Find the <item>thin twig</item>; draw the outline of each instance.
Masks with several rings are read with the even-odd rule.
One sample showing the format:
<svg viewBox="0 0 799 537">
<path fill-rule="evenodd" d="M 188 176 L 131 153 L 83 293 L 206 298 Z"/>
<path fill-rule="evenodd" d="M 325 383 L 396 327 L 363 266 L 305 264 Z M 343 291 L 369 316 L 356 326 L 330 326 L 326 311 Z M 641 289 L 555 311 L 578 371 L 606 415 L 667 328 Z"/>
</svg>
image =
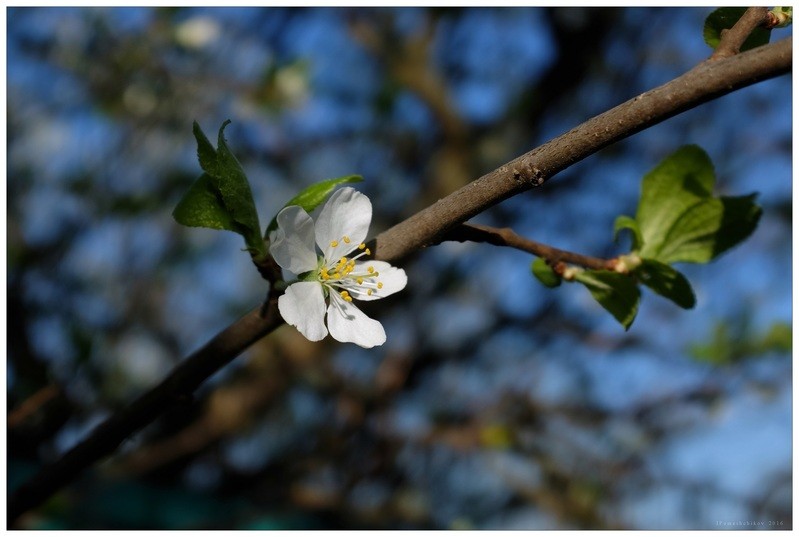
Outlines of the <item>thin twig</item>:
<svg viewBox="0 0 799 537">
<path fill-rule="evenodd" d="M 751 7 L 745 12 L 732 28 L 722 30 L 719 43 L 709 59 L 715 60 L 739 54 L 742 45 L 755 29 L 769 22 L 769 12 L 767 7 Z"/>
<path fill-rule="evenodd" d="M 598 258 L 563 250 L 522 237 L 509 228 L 500 228 L 471 224 L 462 224 L 452 229 L 443 237 L 442 241 L 475 242 L 481 242 L 499 246 L 505 246 L 517 249 L 544 259 L 553 267 L 562 262 L 578 265 L 586 268 L 598 270 L 614 270 L 615 260 Z"/>
</svg>

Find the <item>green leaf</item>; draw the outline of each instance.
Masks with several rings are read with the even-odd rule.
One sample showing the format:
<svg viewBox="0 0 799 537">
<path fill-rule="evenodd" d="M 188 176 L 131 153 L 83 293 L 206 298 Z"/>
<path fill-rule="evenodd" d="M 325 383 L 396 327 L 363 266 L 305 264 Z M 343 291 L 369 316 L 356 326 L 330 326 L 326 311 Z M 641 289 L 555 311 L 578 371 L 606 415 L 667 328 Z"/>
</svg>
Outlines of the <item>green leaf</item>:
<svg viewBox="0 0 799 537">
<path fill-rule="evenodd" d="M 627 229 L 631 231 L 633 235 L 632 246 L 632 250 L 636 250 L 640 249 L 643 243 L 643 240 L 639 226 L 637 221 L 631 217 L 625 215 L 621 215 L 616 218 L 614 225 L 614 240 L 618 240 L 618 235 L 620 231 Z"/>
<path fill-rule="evenodd" d="M 243 236 L 248 249 L 255 256 L 266 256 L 266 250 L 260 234 L 260 225 L 249 182 L 243 169 L 226 144 L 223 133 L 225 128 L 231 121 L 227 120 L 220 127 L 218 137 L 218 148 L 214 148 L 197 123 L 193 123 L 193 130 L 198 146 L 197 152 L 199 163 L 204 172 L 192 186 L 180 201 L 173 212 L 174 219 L 183 225 L 235 231 Z"/>
<path fill-rule="evenodd" d="M 644 176 L 636 218 L 641 232 L 643 247 L 640 255 L 654 258 L 664 242 L 674 222 L 690 207 L 712 195 L 712 190 L 715 179 L 712 163 L 706 153 L 699 146 L 689 145 L 681 148 L 667 157 L 652 170 Z"/>
<path fill-rule="evenodd" d="M 754 203 L 756 193 L 747 196 L 714 198 L 702 201 L 684 212 L 674 224 L 657 257 L 665 263 L 682 262 L 706 263 L 746 239 L 755 229 L 763 210 Z"/>
<path fill-rule="evenodd" d="M 723 323 L 717 323 L 707 343 L 692 344 L 688 350 L 689 353 L 696 361 L 708 363 L 715 365 L 728 365 L 740 360 L 740 339 L 733 335 L 727 325 Z"/>
<path fill-rule="evenodd" d="M 773 325 L 754 349 L 762 353 L 771 352 L 790 352 L 792 349 L 792 326 L 788 323 L 777 322 Z"/>
<path fill-rule="evenodd" d="M 212 175 L 217 175 L 217 153 L 197 122 L 193 121 L 193 133 L 197 142 L 197 150 L 198 160 L 202 169 Z M 223 128 L 228 124 L 229 120 L 223 124 Z"/>
<path fill-rule="evenodd" d="M 236 224 L 224 206 L 210 176 L 204 172 L 193 184 L 175 208 L 173 212 L 173 216 L 177 222 L 185 226 L 200 227 L 223 230 L 237 231 Z"/>
<path fill-rule="evenodd" d="M 260 225 L 249 182 L 243 169 L 236 158 L 229 149 L 224 138 L 223 131 L 230 121 L 228 120 L 220 128 L 218 136 L 217 161 L 217 176 L 211 175 L 216 181 L 216 185 L 222 197 L 223 202 L 234 220 L 244 228 L 245 232 L 243 234 L 248 247 L 258 250 L 264 249 L 260 233 Z"/>
<path fill-rule="evenodd" d="M 681 148 L 665 159 L 643 178 L 642 191 L 636 217 L 640 230 L 643 243 L 639 253 L 643 257 L 660 261 L 664 263 L 683 262 L 705 263 L 742 241 L 754 231 L 762 211 L 754 202 L 755 195 L 717 198 L 712 195 L 715 178 L 712 164 L 706 153 L 699 147 L 691 145 Z"/>
<path fill-rule="evenodd" d="M 711 48 L 716 49 L 720 41 L 722 30 L 732 28 L 748 8 L 744 7 L 726 7 L 714 10 L 706 19 L 704 24 L 703 35 L 705 41 Z M 768 44 L 770 39 L 771 31 L 761 27 L 757 27 L 744 42 L 740 48 L 741 52 L 760 46 Z"/>
<path fill-rule="evenodd" d="M 588 270 L 575 274 L 575 280 L 583 284 L 602 307 L 612 314 L 621 325 L 628 330 L 636 316 L 640 299 L 640 291 L 634 279 L 628 276 L 611 271 L 599 270 L 600 271 Z"/>
<path fill-rule="evenodd" d="M 326 180 L 314 184 L 306 188 L 286 203 L 283 208 L 296 205 L 302 207 L 305 211 L 310 213 L 324 201 L 336 187 L 342 184 L 360 182 L 364 179 L 359 175 L 350 175 Z M 264 237 L 268 240 L 269 234 L 277 228 L 276 215 L 267 227 Z"/>
<path fill-rule="evenodd" d="M 561 284 L 562 279 L 543 258 L 535 258 L 531 265 L 531 270 L 534 276 L 545 286 L 551 288 L 557 287 Z"/>
<path fill-rule="evenodd" d="M 689 353 L 694 359 L 716 365 L 729 365 L 760 356 L 767 356 L 773 353 L 790 353 L 792 348 L 792 328 L 790 323 L 780 322 L 775 323 L 764 335 L 754 333 L 749 314 L 744 314 L 717 323 L 706 342 L 693 344 L 689 348 Z"/>
<path fill-rule="evenodd" d="M 672 301 L 684 309 L 692 309 L 695 305 L 695 296 L 688 280 L 678 271 L 668 265 L 652 259 L 642 259 L 641 265 L 634 271 L 640 282 L 658 294 Z"/>
</svg>

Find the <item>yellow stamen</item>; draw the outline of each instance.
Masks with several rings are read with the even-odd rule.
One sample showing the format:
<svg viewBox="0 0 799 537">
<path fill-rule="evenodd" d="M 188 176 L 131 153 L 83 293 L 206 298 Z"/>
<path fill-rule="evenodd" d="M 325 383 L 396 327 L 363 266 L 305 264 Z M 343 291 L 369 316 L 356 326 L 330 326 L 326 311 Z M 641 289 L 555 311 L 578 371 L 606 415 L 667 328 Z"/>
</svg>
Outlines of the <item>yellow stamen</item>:
<svg viewBox="0 0 799 537">
<path fill-rule="evenodd" d="M 351 241 L 349 237 L 345 235 L 342 239 L 345 242 L 343 243 L 349 244 Z"/>
<path fill-rule="evenodd" d="M 383 287 L 383 283 L 382 282 L 378 282 L 377 284 L 377 288 L 380 289 L 384 288 Z"/>
<path fill-rule="evenodd" d="M 341 291 L 340 295 L 345 301 L 350 302 L 352 301 L 352 297 L 349 295 L 348 291 L 344 290 L 345 291 Z"/>
<path fill-rule="evenodd" d="M 334 240 L 330 242 L 330 246 L 335 248 L 336 247 L 339 245 L 338 241 Z"/>
<path fill-rule="evenodd" d="M 373 294 L 373 290 L 372 289 L 368 289 L 367 291 L 367 295 L 371 296 Z"/>
<path fill-rule="evenodd" d="M 362 277 L 358 277 L 357 280 L 356 280 L 359 285 L 363 284 L 364 280 Z"/>
<path fill-rule="evenodd" d="M 371 253 L 370 249 L 366 248 L 365 253 L 367 255 L 371 255 Z"/>
<path fill-rule="evenodd" d="M 360 250 L 364 250 L 366 247 L 365 243 L 360 243 L 358 247 Z"/>
<path fill-rule="evenodd" d="M 375 271 L 374 267 L 373 266 L 369 266 L 368 268 L 367 266 L 367 270 L 369 274 L 373 274 Z"/>
</svg>

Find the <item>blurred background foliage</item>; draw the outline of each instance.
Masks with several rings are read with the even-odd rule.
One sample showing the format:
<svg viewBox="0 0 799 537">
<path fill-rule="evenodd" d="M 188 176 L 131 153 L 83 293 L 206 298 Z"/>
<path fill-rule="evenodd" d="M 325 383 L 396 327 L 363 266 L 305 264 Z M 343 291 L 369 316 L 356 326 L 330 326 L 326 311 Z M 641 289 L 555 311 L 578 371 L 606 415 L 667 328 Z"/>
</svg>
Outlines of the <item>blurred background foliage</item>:
<svg viewBox="0 0 799 537">
<path fill-rule="evenodd" d="M 765 215 L 752 238 L 710 266 L 681 266 L 697 291 L 698 307 L 685 313 L 655 294 L 645 294 L 635 326 L 627 333 L 577 285 L 545 290 L 529 273 L 530 256 L 488 245 L 449 243 L 421 252 L 403 265 L 411 281 L 405 292 L 368 310 L 386 325 L 388 344 L 369 351 L 331 341 L 312 345 L 290 327 L 280 328 L 212 378 L 193 401 L 169 413 L 124 444 L 121 450 L 21 522 L 26 528 L 643 528 L 712 528 L 720 521 L 751 520 L 791 524 L 791 78 L 786 76 L 723 97 L 605 149 L 533 191 L 506 201 L 476 219 L 555 246 L 603 257 L 623 252 L 610 238 L 615 215 L 634 213 L 642 175 L 683 143 L 697 143 L 712 155 L 722 194 L 759 192 Z M 263 222 L 300 189 L 322 179 L 357 173 L 375 208 L 373 235 L 516 156 L 617 104 L 682 73 L 709 55 L 701 30 L 709 9 L 681 8 L 390 9 L 300 8 L 13 8 L 8 10 L 8 222 L 8 490 L 77 441 L 104 417 L 162 378 L 177 361 L 260 301 L 267 292 L 236 234 L 179 227 L 171 218 L 172 207 L 200 172 L 190 125 L 195 118 L 211 134 L 228 118 L 227 140 L 249 175 Z"/>
</svg>

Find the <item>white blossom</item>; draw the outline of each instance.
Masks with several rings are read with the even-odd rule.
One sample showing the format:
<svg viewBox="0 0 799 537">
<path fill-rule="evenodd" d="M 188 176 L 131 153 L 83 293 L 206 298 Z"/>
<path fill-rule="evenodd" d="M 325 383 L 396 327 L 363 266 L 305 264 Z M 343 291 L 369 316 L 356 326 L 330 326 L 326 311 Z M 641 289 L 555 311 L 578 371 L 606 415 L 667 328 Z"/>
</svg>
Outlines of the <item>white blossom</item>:
<svg viewBox="0 0 799 537">
<path fill-rule="evenodd" d="M 279 311 L 286 322 L 295 327 L 310 341 L 319 341 L 329 334 L 338 341 L 355 343 L 366 348 L 384 344 L 387 336 L 380 322 L 370 318 L 354 305 L 353 300 L 374 300 L 386 297 L 403 289 L 408 281 L 404 270 L 392 266 L 387 262 L 365 260 L 371 253 L 364 243 L 372 218 L 372 207 L 368 197 L 348 186 L 335 192 L 322 208 L 315 222 L 305 210 L 298 206 L 286 206 L 277 216 L 278 229 L 272 235 L 270 251 L 276 262 L 285 270 L 298 275 L 301 279 L 290 285 L 278 301 Z M 322 251 L 319 256 L 316 246 Z"/>
</svg>

